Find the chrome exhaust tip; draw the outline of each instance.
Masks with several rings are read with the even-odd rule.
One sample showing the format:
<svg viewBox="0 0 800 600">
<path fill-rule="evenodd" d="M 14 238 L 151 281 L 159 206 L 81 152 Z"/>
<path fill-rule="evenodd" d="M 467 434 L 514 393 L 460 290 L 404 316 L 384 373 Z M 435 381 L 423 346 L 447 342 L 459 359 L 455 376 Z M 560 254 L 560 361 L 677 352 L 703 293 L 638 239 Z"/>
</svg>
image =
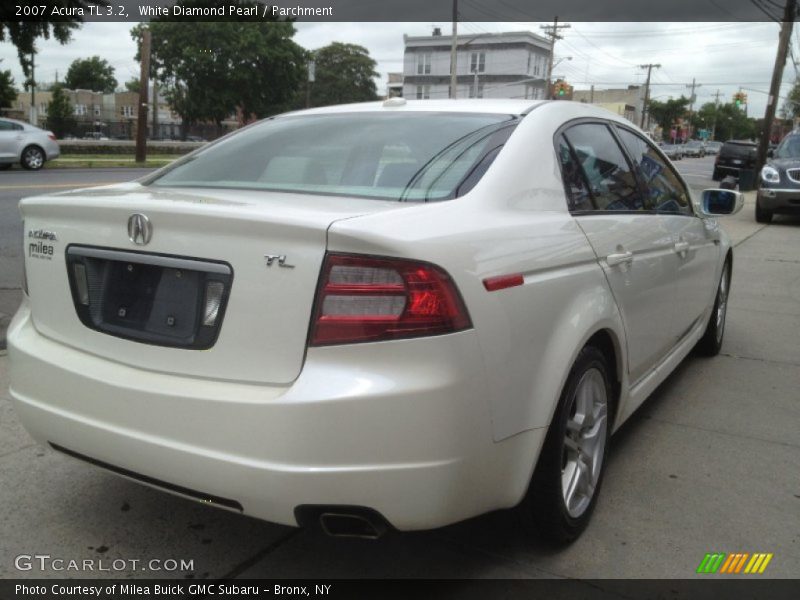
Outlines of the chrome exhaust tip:
<svg viewBox="0 0 800 600">
<path fill-rule="evenodd" d="M 372 519 L 364 515 L 333 512 L 323 512 L 319 518 L 319 522 L 322 529 L 326 534 L 335 537 L 346 537 L 375 540 L 379 538 L 386 532 L 387 528 L 385 524 L 380 520 Z"/>
</svg>

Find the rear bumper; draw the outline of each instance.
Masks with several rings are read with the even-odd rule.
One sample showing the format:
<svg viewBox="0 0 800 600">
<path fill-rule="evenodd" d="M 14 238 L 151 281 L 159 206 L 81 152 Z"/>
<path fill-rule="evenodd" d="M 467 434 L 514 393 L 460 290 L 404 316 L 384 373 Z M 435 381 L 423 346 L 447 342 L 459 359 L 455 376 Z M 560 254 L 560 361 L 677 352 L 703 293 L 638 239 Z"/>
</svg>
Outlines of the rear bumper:
<svg viewBox="0 0 800 600">
<path fill-rule="evenodd" d="M 738 178 L 742 170 L 747 170 L 748 167 L 744 165 L 740 166 L 722 165 L 715 165 L 714 168 L 715 171 L 724 177 L 730 175 L 734 176 Z"/>
<path fill-rule="evenodd" d="M 540 428 L 494 444 L 482 361 L 474 332 L 406 341 L 310 349 L 300 377 L 290 386 L 265 386 L 167 375 L 134 368 L 64 346 L 36 332 L 26 300 L 8 330 L 12 400 L 24 425 L 36 439 L 155 481 L 169 483 L 172 493 L 184 488 L 238 503 L 246 515 L 295 526 L 294 508 L 303 505 L 345 505 L 372 508 L 400 530 L 434 528 L 517 503 L 524 493 L 545 432 Z"/>
<path fill-rule="evenodd" d="M 774 212 L 789 213 L 800 213 L 800 188 L 796 189 L 781 189 L 759 188 L 757 195 L 758 202 L 762 209 Z"/>
</svg>

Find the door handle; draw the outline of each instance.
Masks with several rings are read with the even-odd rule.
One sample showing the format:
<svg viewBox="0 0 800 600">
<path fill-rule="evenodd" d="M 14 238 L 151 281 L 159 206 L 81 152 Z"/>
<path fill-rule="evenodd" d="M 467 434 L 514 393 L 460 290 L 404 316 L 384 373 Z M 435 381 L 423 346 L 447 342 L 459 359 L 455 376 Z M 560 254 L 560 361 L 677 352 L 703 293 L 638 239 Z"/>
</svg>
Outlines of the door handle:
<svg viewBox="0 0 800 600">
<path fill-rule="evenodd" d="M 633 253 L 629 251 L 614 253 L 607 256 L 606 259 L 607 264 L 611 267 L 622 264 L 630 265 L 633 261 Z"/>
<path fill-rule="evenodd" d="M 681 254 L 688 252 L 690 248 L 690 243 L 685 241 L 679 241 L 674 244 L 674 249 L 676 253 Z"/>
</svg>

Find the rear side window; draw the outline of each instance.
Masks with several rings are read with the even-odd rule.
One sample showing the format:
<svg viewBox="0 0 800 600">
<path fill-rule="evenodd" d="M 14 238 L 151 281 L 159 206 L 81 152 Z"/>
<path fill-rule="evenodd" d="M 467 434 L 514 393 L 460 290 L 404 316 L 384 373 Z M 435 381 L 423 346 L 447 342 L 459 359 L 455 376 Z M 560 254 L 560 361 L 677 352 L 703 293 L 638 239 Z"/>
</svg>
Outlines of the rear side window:
<svg viewBox="0 0 800 600">
<path fill-rule="evenodd" d="M 680 180 L 671 168 L 661 157 L 652 145 L 636 134 L 626 129 L 617 127 L 617 131 L 633 162 L 637 176 L 647 188 L 647 196 L 644 204 L 648 209 L 660 212 L 684 214 L 692 214 L 688 193 Z"/>
<path fill-rule="evenodd" d="M 637 211 L 646 210 L 640 190 L 632 168 L 616 140 L 607 126 L 599 123 L 581 123 L 568 128 L 564 135 L 580 168 L 594 204 L 593 209 L 601 211 Z"/>
<path fill-rule="evenodd" d="M 380 112 L 288 116 L 271 119 L 236 133 L 181 161 L 148 183 L 154 186 L 236 188 L 409 201 L 435 201 L 453 198 L 472 186 L 484 171 L 477 166 L 486 165 L 485 156 L 496 156 L 497 134 L 512 130 L 518 119 L 512 115 L 426 112 Z M 470 186 L 462 185 L 469 178 Z"/>
</svg>

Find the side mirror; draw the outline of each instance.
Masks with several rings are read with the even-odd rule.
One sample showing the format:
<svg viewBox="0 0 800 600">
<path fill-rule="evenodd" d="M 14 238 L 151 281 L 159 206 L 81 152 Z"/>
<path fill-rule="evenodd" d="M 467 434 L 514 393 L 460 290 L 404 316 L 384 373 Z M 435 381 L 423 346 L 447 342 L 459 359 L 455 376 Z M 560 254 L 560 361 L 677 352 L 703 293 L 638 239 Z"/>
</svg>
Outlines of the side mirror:
<svg viewBox="0 0 800 600">
<path fill-rule="evenodd" d="M 773 158 L 774 156 L 774 149 L 770 148 L 767 151 L 767 157 L 769 158 Z"/>
<path fill-rule="evenodd" d="M 701 200 L 699 208 L 701 216 L 708 217 L 728 216 L 738 213 L 743 207 L 744 201 L 744 197 L 742 193 L 736 191 L 723 189 L 707 189 L 702 192 Z"/>
</svg>

